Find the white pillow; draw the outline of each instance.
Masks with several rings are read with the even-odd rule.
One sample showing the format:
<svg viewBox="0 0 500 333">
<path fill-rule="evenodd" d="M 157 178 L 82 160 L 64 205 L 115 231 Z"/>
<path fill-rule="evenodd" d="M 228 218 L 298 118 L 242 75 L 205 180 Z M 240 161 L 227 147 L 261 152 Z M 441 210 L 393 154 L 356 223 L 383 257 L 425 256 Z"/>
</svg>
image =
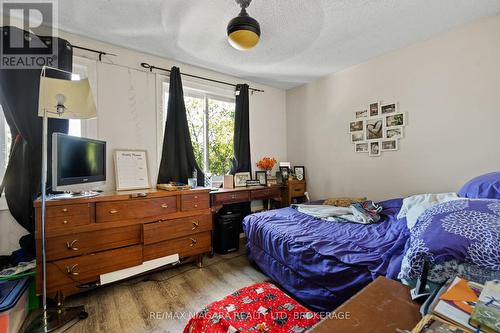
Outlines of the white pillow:
<svg viewBox="0 0 500 333">
<path fill-rule="evenodd" d="M 421 213 L 427 209 L 431 207 L 440 203 L 449 201 L 459 199 L 456 193 L 441 193 L 439 194 L 424 194 L 416 195 L 408 197 L 403 200 L 403 204 L 397 217 L 399 219 L 406 217 L 407 221 L 408 228 L 411 229 L 415 224 L 417 220 Z"/>
</svg>

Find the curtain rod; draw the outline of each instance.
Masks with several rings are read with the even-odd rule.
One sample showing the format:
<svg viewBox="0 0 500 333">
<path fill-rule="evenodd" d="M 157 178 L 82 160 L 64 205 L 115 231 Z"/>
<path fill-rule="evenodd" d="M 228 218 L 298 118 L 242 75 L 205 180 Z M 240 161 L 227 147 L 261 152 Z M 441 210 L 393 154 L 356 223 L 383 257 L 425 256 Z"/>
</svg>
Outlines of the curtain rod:
<svg viewBox="0 0 500 333">
<path fill-rule="evenodd" d="M 110 53 L 103 51 L 97 50 L 88 48 L 75 45 L 70 45 L 74 48 L 83 50 L 91 52 L 96 53 L 99 55 L 99 61 L 102 61 L 102 56 L 105 55 L 118 56 L 115 54 Z"/>
<path fill-rule="evenodd" d="M 227 82 L 213 79 L 196 75 L 185 73 L 181 73 L 181 75 L 191 77 L 208 81 L 222 84 L 231 86 L 235 87 L 238 85 L 231 83 Z M 143 62 L 142 64 L 141 62 L 141 67 L 149 69 L 151 73 L 154 69 L 164 71 L 171 73 L 169 69 L 163 68 L 148 64 Z M 265 91 L 260 89 L 249 87 L 249 89 L 253 92 L 263 92 Z"/>
</svg>

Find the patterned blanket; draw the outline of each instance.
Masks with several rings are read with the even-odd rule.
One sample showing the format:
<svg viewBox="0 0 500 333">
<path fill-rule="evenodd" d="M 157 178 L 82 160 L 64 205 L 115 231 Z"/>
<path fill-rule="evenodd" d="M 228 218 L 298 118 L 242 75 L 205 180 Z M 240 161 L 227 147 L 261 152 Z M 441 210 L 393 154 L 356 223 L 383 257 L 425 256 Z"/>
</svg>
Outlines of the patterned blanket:
<svg viewBox="0 0 500 333">
<path fill-rule="evenodd" d="M 424 261 L 428 261 L 431 265 L 441 265 L 451 262 L 463 262 L 488 271 L 500 274 L 500 200 L 486 200 L 461 199 L 436 205 L 424 211 L 418 219 L 416 224 L 411 230 L 411 234 L 406 246 L 406 253 L 402 262 L 399 278 L 410 280 L 417 279 L 421 274 Z M 435 280 L 444 280 L 450 276 L 435 277 Z M 442 270 L 443 274 L 451 274 L 450 270 Z"/>
<path fill-rule="evenodd" d="M 239 290 L 219 301 L 210 304 L 190 320 L 185 328 L 183 333 L 238 333 L 242 332 L 297 333 L 305 332 L 320 320 L 319 316 L 299 304 L 271 283 L 265 282 L 252 285 Z"/>
</svg>

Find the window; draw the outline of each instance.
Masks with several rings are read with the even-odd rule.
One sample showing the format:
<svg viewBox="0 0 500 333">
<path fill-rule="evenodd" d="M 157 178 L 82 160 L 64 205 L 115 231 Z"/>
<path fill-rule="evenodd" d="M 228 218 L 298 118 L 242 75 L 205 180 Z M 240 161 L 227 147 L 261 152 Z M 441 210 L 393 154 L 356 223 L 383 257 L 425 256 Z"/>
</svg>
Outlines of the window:
<svg viewBox="0 0 500 333">
<path fill-rule="evenodd" d="M 233 142 L 235 107 L 235 102 L 233 97 L 226 95 L 217 95 L 206 91 L 188 88 L 184 88 L 184 99 L 185 103 L 189 129 L 196 161 L 204 173 L 216 176 L 221 176 L 228 173 L 231 168 L 233 156 Z M 165 124 L 168 100 L 168 84 L 163 84 L 163 128 Z"/>
</svg>

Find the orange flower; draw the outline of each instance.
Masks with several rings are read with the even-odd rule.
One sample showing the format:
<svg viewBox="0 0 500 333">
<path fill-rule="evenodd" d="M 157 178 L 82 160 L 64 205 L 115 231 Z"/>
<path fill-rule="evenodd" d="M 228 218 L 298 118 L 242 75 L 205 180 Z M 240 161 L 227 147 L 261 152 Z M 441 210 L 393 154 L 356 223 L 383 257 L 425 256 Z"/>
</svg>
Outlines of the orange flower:
<svg viewBox="0 0 500 333">
<path fill-rule="evenodd" d="M 258 161 L 256 165 L 260 168 L 266 170 L 270 170 L 274 167 L 277 162 L 275 158 L 271 157 L 263 157 L 262 159 Z"/>
</svg>

